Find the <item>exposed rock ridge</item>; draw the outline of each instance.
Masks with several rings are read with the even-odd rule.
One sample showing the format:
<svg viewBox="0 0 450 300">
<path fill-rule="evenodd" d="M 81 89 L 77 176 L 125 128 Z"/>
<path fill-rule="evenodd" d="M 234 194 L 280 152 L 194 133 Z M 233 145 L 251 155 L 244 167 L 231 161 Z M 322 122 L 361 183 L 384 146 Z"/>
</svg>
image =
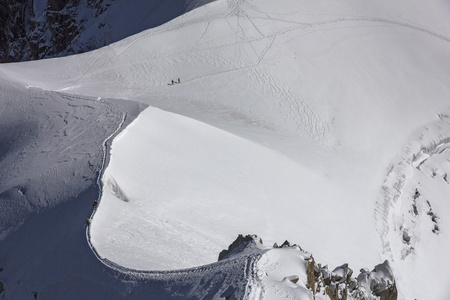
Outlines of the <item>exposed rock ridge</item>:
<svg viewBox="0 0 450 300">
<path fill-rule="evenodd" d="M 377 266 L 371 271 L 367 268 L 362 268 L 356 278 L 353 271 L 346 262 L 330 271 L 329 267 L 316 262 L 312 254 L 304 250 L 299 246 L 286 241 L 280 246 L 276 243 L 271 247 L 264 246 L 261 238 L 255 235 L 250 235 L 244 236 L 240 234 L 234 242 L 227 249 L 222 251 L 219 256 L 219 260 L 230 258 L 234 258 L 254 252 L 267 253 L 272 252 L 278 255 L 266 255 L 265 262 L 261 264 L 259 271 L 261 277 L 269 277 L 275 274 L 276 283 L 284 288 L 299 289 L 304 289 L 313 299 L 350 300 L 396 300 L 398 296 L 397 288 L 391 267 L 387 260 Z M 292 266 L 297 264 L 301 267 L 295 269 L 295 274 L 291 273 L 281 274 L 284 272 L 294 272 Z M 280 271 L 288 265 L 291 265 L 284 269 L 290 271 Z M 298 253 L 292 257 L 293 252 Z M 286 260 L 286 257 L 291 257 L 291 259 Z"/>
</svg>

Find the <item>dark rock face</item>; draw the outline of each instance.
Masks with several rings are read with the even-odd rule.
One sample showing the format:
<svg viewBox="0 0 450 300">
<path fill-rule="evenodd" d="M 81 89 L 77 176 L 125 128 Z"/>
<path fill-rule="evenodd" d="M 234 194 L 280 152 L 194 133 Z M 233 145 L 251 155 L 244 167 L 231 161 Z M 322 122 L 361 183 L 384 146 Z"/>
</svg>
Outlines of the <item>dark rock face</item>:
<svg viewBox="0 0 450 300">
<path fill-rule="evenodd" d="M 48 0 L 48 9 L 54 11 L 59 11 L 63 9 L 69 2 L 75 2 L 79 3 L 79 1 L 75 0 L 76 1 L 64 0 Z"/>
<path fill-rule="evenodd" d="M 15 56 L 14 50 L 10 46 L 12 41 L 16 41 L 17 48 L 24 48 L 27 42 L 26 38 L 27 26 L 28 22 L 24 22 L 29 18 L 30 10 L 26 8 L 30 8 L 33 0 L 20 0 L 16 1 L 0 1 L 0 26 L 1 30 L 0 37 L 0 58 L 2 62 L 6 61 L 10 61 L 9 57 Z M 11 25 L 13 24 L 21 24 L 19 25 Z"/>
<path fill-rule="evenodd" d="M 218 259 L 218 261 L 225 259 L 238 254 L 241 253 L 245 252 L 246 249 L 253 248 L 256 243 L 262 244 L 262 240 L 258 237 L 255 235 L 247 235 L 244 237 L 243 235 L 239 234 L 235 241 L 229 246 L 227 250 L 224 250 L 220 252 Z"/>
<path fill-rule="evenodd" d="M 142 0 L 138 1 L 116 0 L 0 0 L 0 63 L 33 60 L 75 54 L 97 49 L 144 30 L 161 25 L 189 11 L 215 0 Z"/>
<path fill-rule="evenodd" d="M 77 10 L 79 1 L 73 1 L 68 5 L 67 1 L 50 0 L 48 3 L 48 8 L 46 16 L 47 18 L 47 25 L 52 37 L 51 41 L 54 46 L 51 54 L 55 54 L 60 53 L 66 50 L 73 53 L 73 49 L 69 48 L 72 41 L 79 33 L 83 26 L 83 22 L 81 20 L 77 20 Z"/>
<path fill-rule="evenodd" d="M 0 62 L 12 62 L 45 58 L 82 52 L 94 49 L 89 45 L 80 49 L 73 49 L 72 42 L 84 28 L 84 25 L 87 20 L 86 16 L 95 16 L 104 11 L 109 5 L 112 0 L 93 0 L 89 1 L 73 0 L 5 0 L 0 2 Z M 95 45 L 98 47 L 104 46 L 102 45 Z"/>
</svg>

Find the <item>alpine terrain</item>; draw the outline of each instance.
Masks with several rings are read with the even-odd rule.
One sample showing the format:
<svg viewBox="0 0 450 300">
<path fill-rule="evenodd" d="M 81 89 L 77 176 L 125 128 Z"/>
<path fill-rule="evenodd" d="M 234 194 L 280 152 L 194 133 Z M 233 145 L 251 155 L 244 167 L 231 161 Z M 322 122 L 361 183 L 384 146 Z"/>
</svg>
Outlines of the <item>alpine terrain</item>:
<svg viewBox="0 0 450 300">
<path fill-rule="evenodd" d="M 0 12 L 2 25 L 0 77 L 0 299 L 405 299 L 442 300 L 450 298 L 450 153 L 450 3 L 446 1 L 293 0 L 139 1 L 35 1 L 0 4 L 17 13 L 22 25 L 14 26 L 11 13 Z"/>
</svg>

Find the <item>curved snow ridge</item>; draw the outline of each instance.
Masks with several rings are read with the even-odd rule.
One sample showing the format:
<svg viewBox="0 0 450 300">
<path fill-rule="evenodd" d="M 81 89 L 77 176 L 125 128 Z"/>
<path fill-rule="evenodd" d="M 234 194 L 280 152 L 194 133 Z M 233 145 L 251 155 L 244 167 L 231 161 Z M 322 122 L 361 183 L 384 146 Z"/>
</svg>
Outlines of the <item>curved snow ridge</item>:
<svg viewBox="0 0 450 300">
<path fill-rule="evenodd" d="M 450 277 L 437 270 L 427 272 L 429 267 L 436 264 L 437 257 L 444 257 L 449 245 L 446 241 L 447 247 L 443 245 L 444 241 L 440 233 L 447 234 L 450 230 L 448 219 L 450 206 L 441 196 L 450 193 L 449 179 L 447 177 L 450 172 L 450 118 L 445 114 L 439 114 L 439 120 L 421 128 L 412 136 L 396 163 L 391 165 L 387 174 L 381 190 L 381 198 L 377 203 L 375 217 L 382 244 L 383 254 L 394 263 L 394 271 L 399 281 L 399 293 L 407 299 L 414 297 L 422 298 L 430 295 L 419 296 L 420 289 L 415 289 L 411 282 L 416 282 L 418 286 L 420 275 L 411 270 L 420 269 L 433 278 L 432 283 L 441 288 Z M 412 256 L 420 256 L 421 260 L 414 260 Z M 450 267 L 450 263 L 446 262 L 447 267 Z M 436 295 L 436 300 L 442 295 Z M 439 262 L 440 266 L 446 268 Z"/>
<path fill-rule="evenodd" d="M 100 256 L 91 239 L 90 231 L 91 227 L 87 225 L 86 232 L 86 240 L 92 252 L 98 260 L 107 267 L 119 273 L 129 280 L 136 282 L 147 283 L 150 281 L 154 282 L 159 282 L 167 286 L 167 289 L 172 292 L 174 296 L 181 296 L 185 299 L 198 299 L 202 298 L 209 299 L 221 297 L 227 297 L 232 295 L 237 299 L 261 299 L 263 290 L 262 281 L 257 272 L 257 263 L 261 257 L 265 250 L 257 251 L 253 253 L 245 255 L 240 255 L 217 262 L 197 267 L 175 270 L 167 270 L 163 271 L 151 270 L 141 270 L 124 267 L 106 258 Z M 101 202 L 104 185 L 102 180 L 104 173 L 109 161 L 110 153 L 110 146 L 112 141 L 123 128 L 127 114 L 124 112 L 121 121 L 114 132 L 107 137 L 102 143 L 103 149 L 103 158 L 97 182 L 99 187 L 99 197 L 97 201 Z M 113 183 L 107 182 L 108 189 L 112 189 L 117 192 L 120 188 L 112 177 Z M 92 220 L 97 210 L 95 208 L 90 216 Z"/>
<path fill-rule="evenodd" d="M 99 171 L 99 175 L 97 178 L 97 182 L 99 189 L 99 201 L 102 197 L 103 187 L 103 183 L 101 179 L 107 165 L 107 162 L 109 158 L 108 143 L 121 131 L 126 119 L 127 115 L 128 114 L 124 111 L 122 115 L 121 121 L 114 132 L 112 133 L 103 141 L 102 146 L 103 154 L 101 167 Z M 95 210 L 92 215 L 92 217 L 95 213 Z"/>
<path fill-rule="evenodd" d="M 262 299 L 262 294 L 264 290 L 261 279 L 258 273 L 257 264 L 261 257 L 264 251 L 234 257 L 210 264 L 192 268 L 185 269 L 160 271 L 131 269 L 117 264 L 106 258 L 101 258 L 91 241 L 89 235 L 89 230 L 87 230 L 88 244 L 97 259 L 107 267 L 117 272 L 135 284 L 147 284 L 150 282 L 163 285 L 167 291 L 171 298 L 179 297 L 185 299 L 215 299 L 221 297 L 228 297 L 233 296 L 237 299 L 257 300 Z"/>
</svg>

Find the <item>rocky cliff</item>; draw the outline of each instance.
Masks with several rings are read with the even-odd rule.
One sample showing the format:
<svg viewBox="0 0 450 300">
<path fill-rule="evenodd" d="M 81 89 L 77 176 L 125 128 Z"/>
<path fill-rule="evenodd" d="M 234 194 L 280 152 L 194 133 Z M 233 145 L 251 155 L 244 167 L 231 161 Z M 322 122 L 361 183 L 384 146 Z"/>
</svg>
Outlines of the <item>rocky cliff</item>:
<svg viewBox="0 0 450 300">
<path fill-rule="evenodd" d="M 210 0 L 136 0 L 131 2 L 123 0 L 1 0 L 0 5 L 0 62 L 13 62 L 39 59 L 81 53 L 102 47 L 131 35 L 162 24 L 186 12 L 211 1 Z"/>
<path fill-rule="evenodd" d="M 111 0 L 27 0 L 11 1 L 7 0 L 0 3 L 0 56 L 1 62 L 8 62 L 38 59 L 87 51 L 104 45 L 106 41 L 101 39 L 95 43 L 80 44 L 75 42 L 75 38 L 86 29 L 86 23 L 91 18 L 98 18 L 107 8 L 111 4 Z M 102 26 L 100 21 L 97 26 Z"/>
</svg>

